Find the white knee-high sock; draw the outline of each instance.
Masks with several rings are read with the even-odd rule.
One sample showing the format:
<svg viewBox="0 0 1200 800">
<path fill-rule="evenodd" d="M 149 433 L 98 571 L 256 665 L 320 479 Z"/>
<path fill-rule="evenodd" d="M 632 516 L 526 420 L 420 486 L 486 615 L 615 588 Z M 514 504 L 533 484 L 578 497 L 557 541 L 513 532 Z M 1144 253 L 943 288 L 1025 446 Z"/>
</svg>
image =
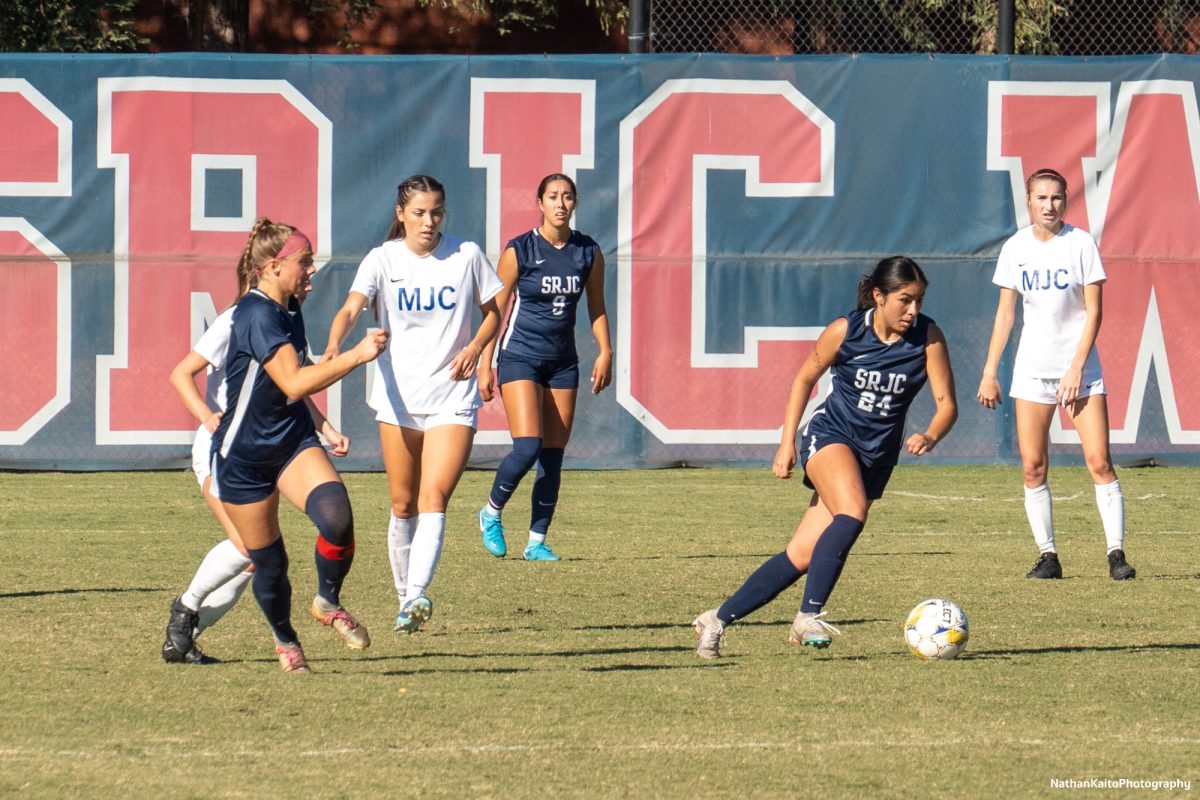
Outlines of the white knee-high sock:
<svg viewBox="0 0 1200 800">
<path fill-rule="evenodd" d="M 1125 522 L 1124 515 L 1124 500 L 1119 480 L 1115 480 L 1111 483 L 1103 485 L 1095 485 L 1096 500 L 1105 534 L 1108 552 L 1123 548 Z"/>
<path fill-rule="evenodd" d="M 1054 529 L 1052 517 L 1052 501 L 1047 482 L 1040 486 L 1032 489 L 1025 487 L 1025 507 L 1029 523 L 1036 543 L 1041 553 L 1055 552 Z"/>
<path fill-rule="evenodd" d="M 187 589 L 182 596 L 181 600 L 184 606 L 194 611 L 199 609 L 205 598 L 209 594 L 247 568 L 251 563 L 250 559 L 240 553 L 232 541 L 226 539 L 211 548 L 206 555 Z"/>
<path fill-rule="evenodd" d="M 253 570 L 245 570 L 224 583 L 205 597 L 198 610 L 198 630 L 202 631 L 213 626 L 236 605 L 245 590 L 250 584 L 253 577 Z"/>
<path fill-rule="evenodd" d="M 401 518 L 392 513 L 390 519 L 387 537 L 389 558 L 394 579 L 394 583 L 398 598 L 403 601 L 405 597 L 410 556 L 410 551 L 413 541 L 416 522 L 414 518 Z"/>
<path fill-rule="evenodd" d="M 425 593 L 432 579 L 441 554 L 445 533 L 445 512 L 424 512 L 419 514 L 410 552 L 405 599 L 406 603 Z"/>
</svg>

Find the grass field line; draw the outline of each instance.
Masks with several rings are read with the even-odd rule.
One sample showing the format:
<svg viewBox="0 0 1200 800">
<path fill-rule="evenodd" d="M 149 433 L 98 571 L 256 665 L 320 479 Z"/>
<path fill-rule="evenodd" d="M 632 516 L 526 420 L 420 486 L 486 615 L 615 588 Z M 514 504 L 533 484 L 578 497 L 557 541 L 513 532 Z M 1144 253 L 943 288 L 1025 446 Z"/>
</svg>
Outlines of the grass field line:
<svg viewBox="0 0 1200 800">
<path fill-rule="evenodd" d="M 912 492 L 900 490 L 893 490 L 888 492 L 888 496 L 898 496 L 915 499 L 926 499 L 950 502 L 961 502 L 966 501 L 996 503 L 1024 503 L 1024 496 L 1018 496 L 1003 498 L 997 498 L 978 496 L 962 496 Z M 1081 498 L 1092 499 L 1091 495 L 1085 496 L 1083 492 L 1070 495 L 1052 495 L 1053 502 L 1070 502 Z M 1168 498 L 1168 495 L 1151 493 L 1132 497 L 1126 497 L 1126 500 L 1145 501 Z"/>
<path fill-rule="evenodd" d="M 983 735 L 964 735 L 951 737 L 854 739 L 822 741 L 817 740 L 709 742 L 680 742 L 502 743 L 458 743 L 418 746 L 315 748 L 294 749 L 284 741 L 271 748 L 237 748 L 226 750 L 206 746 L 193 749 L 173 747 L 167 748 L 148 746 L 135 753 L 128 745 L 106 749 L 63 749 L 26 747 L 0 748 L 0 759 L 54 758 L 86 760 L 119 757 L 131 760 L 164 758 L 229 759 L 252 757 L 385 757 L 399 755 L 484 755 L 492 753 L 566 753 L 644 752 L 787 751 L 858 749 L 927 748 L 967 746 L 1014 747 L 1041 747 L 1054 744 L 1053 740 L 1023 737 L 994 737 Z M 1193 747 L 1200 745 L 1200 738 L 1127 736 L 1120 735 L 1103 739 L 1116 744 L 1136 743 L 1140 745 Z"/>
</svg>

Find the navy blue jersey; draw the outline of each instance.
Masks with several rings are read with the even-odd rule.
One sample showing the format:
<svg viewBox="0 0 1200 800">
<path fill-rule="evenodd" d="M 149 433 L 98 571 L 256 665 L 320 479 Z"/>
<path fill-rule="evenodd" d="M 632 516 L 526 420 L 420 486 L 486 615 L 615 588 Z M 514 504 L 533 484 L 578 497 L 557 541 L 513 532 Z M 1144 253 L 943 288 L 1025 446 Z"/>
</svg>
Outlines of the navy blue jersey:
<svg viewBox="0 0 1200 800">
<path fill-rule="evenodd" d="M 577 305 L 583 292 L 599 246 L 587 235 L 573 230 L 567 243 L 559 249 L 545 241 L 538 231 L 534 229 L 510 241 L 507 246 L 514 249 L 518 264 L 518 278 L 515 291 L 515 302 L 501 346 L 501 358 L 505 354 L 528 359 L 547 360 L 577 360 L 574 334 Z"/>
<path fill-rule="evenodd" d="M 864 465 L 896 463 L 903 440 L 905 418 L 910 405 L 927 380 L 925 351 L 931 319 L 919 314 L 909 329 L 897 340 L 889 344 L 880 340 L 871 325 L 874 309 L 859 309 L 847 315 L 847 332 L 832 365 L 832 386 L 822 405 L 814 412 L 803 434 L 807 441 L 814 434 L 831 435 L 849 443 Z M 799 446 L 807 447 L 810 442 L 802 441 Z"/>
<path fill-rule="evenodd" d="M 299 443 L 314 433 L 314 426 L 305 402 L 291 402 L 261 366 L 282 346 L 293 347 L 302 363 L 306 347 L 306 334 L 298 302 L 293 297 L 287 310 L 258 290 L 254 290 L 238 301 L 233 313 L 230 341 L 225 363 L 227 409 L 213 437 L 213 452 L 244 463 L 265 465 L 281 463 L 291 457 Z"/>
</svg>

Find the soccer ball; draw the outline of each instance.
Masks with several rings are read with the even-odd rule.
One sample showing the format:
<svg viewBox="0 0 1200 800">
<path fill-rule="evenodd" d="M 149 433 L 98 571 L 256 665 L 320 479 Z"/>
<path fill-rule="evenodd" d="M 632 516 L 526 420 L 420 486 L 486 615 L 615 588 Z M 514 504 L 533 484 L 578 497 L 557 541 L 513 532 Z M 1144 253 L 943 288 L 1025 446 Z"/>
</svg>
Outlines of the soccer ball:
<svg viewBox="0 0 1200 800">
<path fill-rule="evenodd" d="M 929 599 L 918 604 L 908 615 L 904 631 L 905 640 L 912 653 L 922 660 L 954 659 L 963 651 L 969 638 L 968 621 L 964 612 L 953 602 L 943 599 Z"/>
</svg>

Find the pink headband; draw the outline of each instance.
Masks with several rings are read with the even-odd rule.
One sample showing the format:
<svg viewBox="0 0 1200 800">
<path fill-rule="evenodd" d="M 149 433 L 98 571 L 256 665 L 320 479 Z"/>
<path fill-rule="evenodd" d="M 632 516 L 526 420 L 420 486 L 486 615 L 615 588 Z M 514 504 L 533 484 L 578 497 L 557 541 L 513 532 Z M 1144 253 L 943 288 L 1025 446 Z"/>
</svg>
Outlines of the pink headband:
<svg viewBox="0 0 1200 800">
<path fill-rule="evenodd" d="M 307 247 L 311 250 L 311 243 L 307 236 L 298 230 L 294 230 L 289 236 L 274 259 L 283 259 L 295 252 L 303 249 Z"/>
</svg>

